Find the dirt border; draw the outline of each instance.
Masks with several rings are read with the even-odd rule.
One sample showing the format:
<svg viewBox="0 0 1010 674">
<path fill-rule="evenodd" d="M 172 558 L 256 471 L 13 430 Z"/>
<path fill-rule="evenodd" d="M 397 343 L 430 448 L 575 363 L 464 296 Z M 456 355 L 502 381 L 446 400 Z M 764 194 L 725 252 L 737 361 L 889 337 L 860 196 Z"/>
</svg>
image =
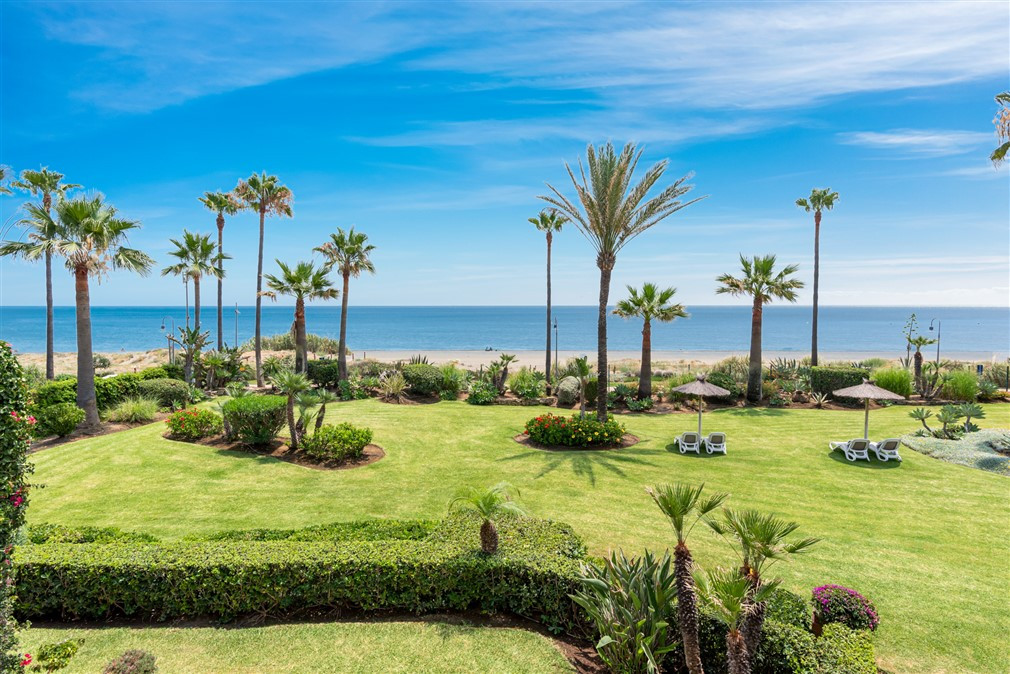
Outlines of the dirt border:
<svg viewBox="0 0 1010 674">
<path fill-rule="evenodd" d="M 86 433 L 78 429 L 66 437 L 50 436 L 46 438 L 33 440 L 27 454 L 31 454 L 67 444 L 102 436 L 117 433 L 158 423 L 163 423 L 171 414 L 167 412 L 158 412 L 154 420 L 149 422 L 128 423 L 124 422 L 102 422 L 100 430 L 94 433 Z"/>
<path fill-rule="evenodd" d="M 347 470 L 360 467 L 374 463 L 385 457 L 386 453 L 382 447 L 371 443 L 366 445 L 361 458 L 342 461 L 318 461 L 309 457 L 298 450 L 292 451 L 287 445 L 279 440 L 275 440 L 265 447 L 250 447 L 236 441 L 227 441 L 221 436 L 193 441 L 181 440 L 166 433 L 162 436 L 169 440 L 208 447 L 220 451 L 236 452 L 254 456 L 274 458 L 289 463 L 316 470 Z"/>
<path fill-rule="evenodd" d="M 535 441 L 531 440 L 529 436 L 524 433 L 520 433 L 512 438 L 516 443 L 528 447 L 542 451 L 552 452 L 573 451 L 583 452 L 586 451 L 614 451 L 627 448 L 635 445 L 641 440 L 636 436 L 627 432 L 622 436 L 621 443 L 616 445 L 594 446 L 581 447 L 544 445 Z"/>
</svg>

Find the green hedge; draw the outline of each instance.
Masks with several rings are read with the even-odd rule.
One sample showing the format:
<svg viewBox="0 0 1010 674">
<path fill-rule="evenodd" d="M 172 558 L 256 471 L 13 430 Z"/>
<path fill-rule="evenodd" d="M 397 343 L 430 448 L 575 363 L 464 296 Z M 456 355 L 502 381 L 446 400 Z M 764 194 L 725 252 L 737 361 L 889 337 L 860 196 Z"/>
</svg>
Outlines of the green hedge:
<svg viewBox="0 0 1010 674">
<path fill-rule="evenodd" d="M 867 370 L 861 368 L 826 366 L 816 366 L 811 368 L 811 388 L 813 392 L 826 394 L 830 395 L 835 390 L 861 384 L 864 378 L 868 378 L 869 374 Z"/>
<path fill-rule="evenodd" d="M 331 359 L 318 359 L 314 360 L 309 360 L 307 364 L 307 375 L 310 380 L 318 386 L 328 388 L 336 388 L 340 380 L 339 373 L 338 361 Z"/>
<path fill-rule="evenodd" d="M 233 435 L 243 443 L 249 445 L 262 445 L 270 443 L 277 435 L 286 422 L 286 409 L 287 401 L 284 396 L 262 395 L 251 395 L 229 400 L 222 405 L 222 414 Z"/>
<path fill-rule="evenodd" d="M 331 541 L 420 540 L 430 535 L 439 523 L 432 520 L 396 520 L 376 519 L 319 525 L 296 529 L 262 529 L 234 530 L 202 535 L 196 534 L 187 536 L 185 540 L 210 541 Z"/>
<path fill-rule="evenodd" d="M 125 373 L 106 378 L 95 377 L 96 398 L 99 409 L 106 409 L 115 405 L 128 398 L 135 397 L 141 394 L 139 386 L 142 381 L 141 377 L 135 374 Z M 47 382 L 38 387 L 32 394 L 35 408 L 41 408 L 60 403 L 76 403 L 76 378 L 67 378 L 62 380 Z"/>
<path fill-rule="evenodd" d="M 154 379 L 147 379 L 140 382 L 138 388 L 142 396 L 156 399 L 161 407 L 174 408 L 185 407 L 190 399 L 190 387 L 186 382 L 172 378 L 165 377 Z"/>
<path fill-rule="evenodd" d="M 412 393 L 420 395 L 437 395 L 441 387 L 443 378 L 442 372 L 435 366 L 424 363 L 407 364 L 403 368 L 402 373 Z"/>
<path fill-rule="evenodd" d="M 144 533 L 126 532 L 114 527 L 97 527 L 93 526 L 73 527 L 49 523 L 28 525 L 26 533 L 28 543 L 39 545 L 44 544 L 71 544 L 124 542 L 139 543 L 157 542 L 157 537 Z"/>
</svg>

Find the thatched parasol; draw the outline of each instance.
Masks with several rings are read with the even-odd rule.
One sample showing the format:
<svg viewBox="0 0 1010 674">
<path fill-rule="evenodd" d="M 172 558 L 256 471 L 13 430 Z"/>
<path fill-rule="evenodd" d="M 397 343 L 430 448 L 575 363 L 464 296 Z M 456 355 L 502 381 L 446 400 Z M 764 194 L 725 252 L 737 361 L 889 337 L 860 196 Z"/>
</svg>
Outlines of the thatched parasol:
<svg viewBox="0 0 1010 674">
<path fill-rule="evenodd" d="M 837 390 L 832 392 L 834 396 L 854 398 L 860 398 L 865 400 L 864 439 L 868 440 L 869 403 L 871 399 L 876 400 L 904 400 L 904 397 L 896 394 L 888 390 L 875 385 L 871 383 L 867 380 L 863 378 L 863 383 L 858 385 Z"/>
<path fill-rule="evenodd" d="M 706 375 L 701 374 L 693 381 L 678 387 L 671 389 L 674 392 L 698 396 L 698 432 L 700 436 L 702 432 L 702 397 L 712 397 L 729 396 L 731 392 L 706 381 Z"/>
</svg>

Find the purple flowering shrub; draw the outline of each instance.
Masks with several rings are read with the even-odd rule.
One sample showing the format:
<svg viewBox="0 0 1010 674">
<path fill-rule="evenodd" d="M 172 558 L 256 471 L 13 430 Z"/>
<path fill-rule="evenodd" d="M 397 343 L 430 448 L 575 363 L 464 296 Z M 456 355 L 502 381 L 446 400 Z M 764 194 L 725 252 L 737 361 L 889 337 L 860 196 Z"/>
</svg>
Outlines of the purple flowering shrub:
<svg viewBox="0 0 1010 674">
<path fill-rule="evenodd" d="M 832 623 L 840 623 L 852 629 L 861 630 L 875 630 L 879 623 L 879 617 L 876 609 L 872 602 L 856 591 L 839 585 L 830 584 L 813 588 L 814 611 L 821 625 Z"/>
</svg>

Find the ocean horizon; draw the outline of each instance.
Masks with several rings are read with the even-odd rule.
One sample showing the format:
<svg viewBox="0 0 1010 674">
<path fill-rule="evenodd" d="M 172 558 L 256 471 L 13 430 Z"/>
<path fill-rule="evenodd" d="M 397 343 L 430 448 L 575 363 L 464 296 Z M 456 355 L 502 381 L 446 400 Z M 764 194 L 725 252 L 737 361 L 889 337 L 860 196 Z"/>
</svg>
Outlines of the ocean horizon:
<svg viewBox="0 0 1010 674">
<path fill-rule="evenodd" d="M 544 347 L 546 313 L 544 306 L 350 306 L 347 334 L 351 350 L 534 350 Z M 895 356 L 905 354 L 905 342 L 902 330 L 911 312 L 917 314 L 921 334 L 934 335 L 940 330 L 941 352 L 973 354 L 980 358 L 1004 357 L 1010 348 L 1010 307 L 898 307 L 826 306 L 820 308 L 819 349 L 824 352 L 894 352 Z M 652 347 L 654 351 L 744 351 L 750 347 L 750 306 L 689 306 L 690 318 L 653 324 Z M 170 330 L 173 319 L 177 328 L 186 323 L 184 306 L 94 306 L 92 310 L 94 352 L 143 351 L 166 346 L 162 323 Z M 809 353 L 811 309 L 807 306 L 770 306 L 764 310 L 763 348 L 768 351 Z M 6 306 L 0 308 L 0 337 L 22 353 L 45 352 L 45 306 Z M 558 347 L 562 350 L 596 350 L 596 306 L 556 306 L 553 311 L 558 323 Z M 227 344 L 244 343 L 254 335 L 254 306 L 225 307 L 224 339 Z M 611 350 L 638 350 L 641 345 L 641 321 L 610 316 L 607 342 Z M 341 309 L 337 304 L 309 306 L 306 310 L 308 332 L 337 339 Z M 72 306 L 55 307 L 55 351 L 76 352 L 75 312 Z M 286 334 L 292 324 L 292 306 L 264 305 L 262 335 Z M 202 323 L 216 342 L 216 305 L 202 307 Z M 932 319 L 934 331 L 927 329 Z M 929 354 L 935 346 L 924 349 Z"/>
</svg>

